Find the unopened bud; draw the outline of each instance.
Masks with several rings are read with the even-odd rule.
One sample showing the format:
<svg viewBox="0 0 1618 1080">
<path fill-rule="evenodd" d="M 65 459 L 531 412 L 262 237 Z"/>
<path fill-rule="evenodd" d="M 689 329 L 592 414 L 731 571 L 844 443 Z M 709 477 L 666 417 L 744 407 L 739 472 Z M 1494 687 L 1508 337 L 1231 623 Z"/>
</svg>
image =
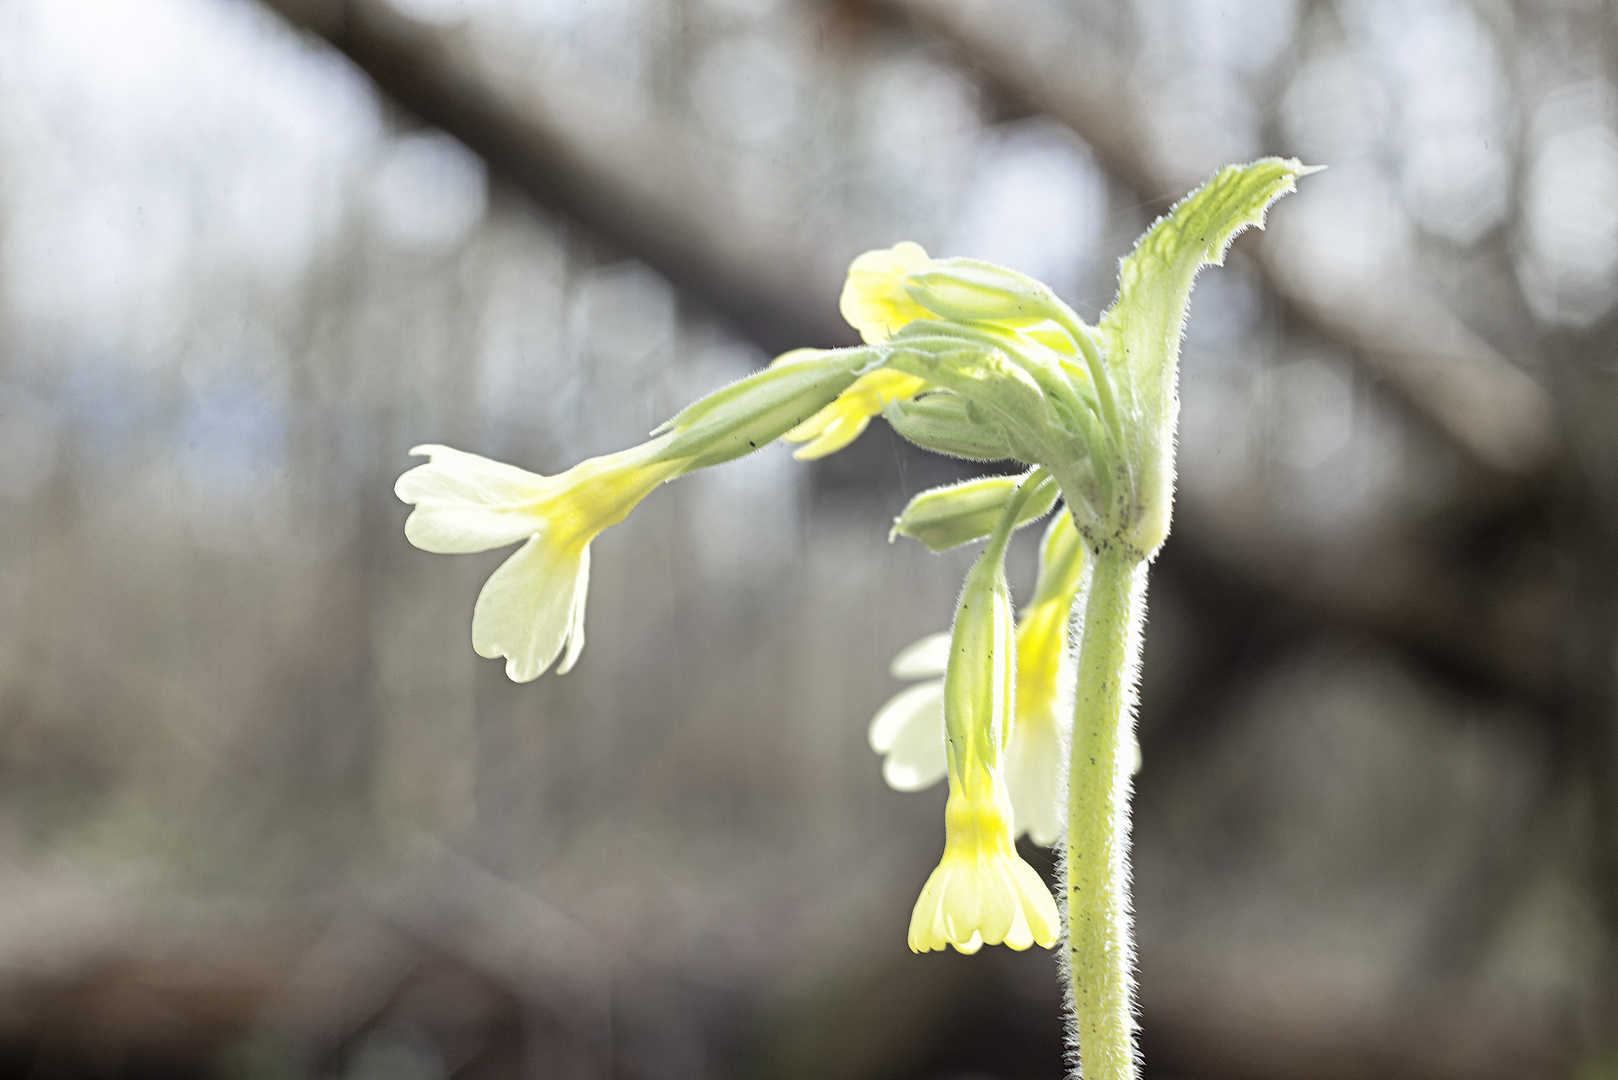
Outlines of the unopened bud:
<svg viewBox="0 0 1618 1080">
<path fill-rule="evenodd" d="M 915 496 L 895 520 L 889 539 L 901 535 L 916 539 L 934 551 L 941 551 L 988 536 L 994 531 L 1023 478 L 1011 476 L 992 476 L 932 489 Z M 1050 511 L 1058 495 L 1057 483 L 1048 476 L 1028 495 L 1019 512 L 1014 527 L 1020 527 L 1041 517 Z"/>
<path fill-rule="evenodd" d="M 1009 329 L 1035 325 L 1051 319 L 1057 310 L 1054 296 L 1046 286 L 1027 276 L 998 265 L 974 259 L 956 258 L 936 261 L 926 268 L 907 274 L 904 279 L 906 290 L 923 307 L 943 318 L 964 323 L 992 323 Z"/>
<path fill-rule="evenodd" d="M 993 461 L 1016 457 L 1003 427 L 968 399 L 953 393 L 933 393 L 908 401 L 892 401 L 884 408 L 883 414 L 895 431 L 910 442 L 934 452 L 970 460 Z"/>
</svg>

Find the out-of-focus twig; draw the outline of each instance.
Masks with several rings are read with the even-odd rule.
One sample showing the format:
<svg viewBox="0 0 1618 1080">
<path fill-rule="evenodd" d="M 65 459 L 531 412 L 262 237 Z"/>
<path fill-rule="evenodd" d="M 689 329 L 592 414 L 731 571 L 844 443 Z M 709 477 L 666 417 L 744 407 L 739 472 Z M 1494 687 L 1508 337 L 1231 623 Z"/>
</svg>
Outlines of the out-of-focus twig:
<svg viewBox="0 0 1618 1080">
<path fill-rule="evenodd" d="M 539 204 L 577 222 L 608 243 L 637 258 L 710 307 L 742 334 L 772 354 L 794 346 L 852 344 L 853 334 L 838 315 L 834 303 L 839 266 L 823 266 L 791 238 L 767 229 L 751 227 L 715 174 L 715 163 L 697 158 L 681 135 L 595 79 L 551 54 L 507 79 L 463 29 L 444 29 L 409 18 L 379 0 L 264 0 L 265 4 L 298 28 L 317 34 L 350 58 L 386 95 L 427 122 L 453 135 Z"/>
<path fill-rule="evenodd" d="M 801 236 L 747 225 L 688 133 L 614 101 L 610 87 L 553 57 L 506 77 L 461 29 L 427 26 L 397 13 L 380 0 L 263 0 L 270 8 L 340 49 L 389 96 L 454 136 L 509 177 L 546 209 L 574 218 L 630 255 L 641 258 L 771 352 L 809 341 L 830 342 L 847 333 L 830 304 L 838 282 Z M 1537 700 L 1553 689 L 1545 651 L 1501 605 L 1501 582 L 1481 591 L 1437 559 L 1398 537 L 1379 537 L 1350 550 L 1320 550 L 1245 529 L 1240 515 L 1203 513 L 1188 501 L 1177 541 L 1252 587 L 1293 596 L 1329 615 L 1406 643 L 1419 643 L 1490 685 Z M 1077 101 L 1092 101 L 1104 121 L 1082 132 L 1126 182 L 1154 193 L 1163 182 L 1148 175 L 1129 138 L 1130 100 L 1121 82 L 1107 82 L 1098 66 L 1080 99 L 1078 75 L 1044 76 L 1054 88 L 1032 98 L 1077 124 Z M 1009 66 L 1013 48 L 1035 48 L 1014 35 L 1014 20 L 1005 20 L 999 56 Z M 930 0 L 885 0 L 937 18 L 956 10 Z M 1507 405 L 1503 412 L 1515 417 L 1539 406 Z M 959 37 L 972 29 L 959 13 Z"/>
<path fill-rule="evenodd" d="M 1276 233 L 1252 236 L 1248 250 L 1277 294 L 1302 321 L 1351 347 L 1359 359 L 1482 466 L 1512 476 L 1531 476 L 1547 467 L 1556 451 L 1557 436 L 1551 399 L 1542 388 L 1470 330 L 1458 317 L 1417 283 L 1409 280 L 1344 281 L 1308 271 L 1302 260 L 1291 259 Z M 1101 48 L 1035 4 L 1020 0 L 877 0 L 913 22 L 948 39 L 988 78 L 1071 128 L 1091 145 L 1106 170 L 1148 203 L 1172 198 L 1196 186 L 1205 177 L 1173 174 L 1173 167 L 1157 161 L 1149 145 L 1150 122 L 1129 73 Z"/>
</svg>

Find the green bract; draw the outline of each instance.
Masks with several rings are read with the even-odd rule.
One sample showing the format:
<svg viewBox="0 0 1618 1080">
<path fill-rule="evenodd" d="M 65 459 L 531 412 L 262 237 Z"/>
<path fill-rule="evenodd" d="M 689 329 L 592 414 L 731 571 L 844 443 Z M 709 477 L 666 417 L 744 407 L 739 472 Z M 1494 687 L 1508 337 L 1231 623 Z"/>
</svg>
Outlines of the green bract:
<svg viewBox="0 0 1618 1080">
<path fill-rule="evenodd" d="M 1317 170 L 1302 166 L 1296 159 L 1267 158 L 1244 166 L 1229 166 L 1177 205 L 1148 231 L 1121 265 L 1119 296 L 1101 320 L 1095 336 L 1106 359 L 1118 405 L 1120 460 L 1125 471 L 1116 501 L 1105 513 L 1112 535 L 1091 537 L 1096 541 L 1116 542 L 1145 558 L 1154 553 L 1168 534 L 1173 488 L 1173 436 L 1179 408 L 1176 390 L 1179 345 L 1195 275 L 1203 265 L 1220 265 L 1232 238 L 1248 226 L 1261 225 L 1270 203 L 1295 189 L 1295 178 Z"/>
</svg>

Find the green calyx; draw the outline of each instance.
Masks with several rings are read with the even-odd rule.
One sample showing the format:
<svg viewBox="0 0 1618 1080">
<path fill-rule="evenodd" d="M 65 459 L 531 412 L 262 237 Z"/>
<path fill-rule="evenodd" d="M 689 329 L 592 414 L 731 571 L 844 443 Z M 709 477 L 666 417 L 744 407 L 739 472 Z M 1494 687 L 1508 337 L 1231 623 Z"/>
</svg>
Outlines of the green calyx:
<svg viewBox="0 0 1618 1080">
<path fill-rule="evenodd" d="M 1019 511 L 1011 526 L 1017 528 L 1043 517 L 1054 505 L 1058 492 L 1055 480 L 1042 470 L 1035 470 L 1041 474 L 1036 478 L 1032 472 L 1021 477 L 991 476 L 928 490 L 914 497 L 895 520 L 889 536 L 890 541 L 901 535 L 917 540 L 936 553 L 991 535 L 1000 523 L 1013 497 L 1018 496 Z"/>
<path fill-rule="evenodd" d="M 922 448 L 949 456 L 978 461 L 1004 460 L 1015 456 L 1006 430 L 978 404 L 956 393 L 936 392 L 906 401 L 892 401 L 883 409 L 883 416 L 899 435 Z"/>
<path fill-rule="evenodd" d="M 879 366 L 881 357 L 868 347 L 804 352 L 802 357 L 766 368 L 700 399 L 654 431 L 653 436 L 668 432 L 672 436 L 662 455 L 663 460 L 685 459 L 684 473 L 729 461 L 767 445 L 810 417 L 848 388 L 860 375 Z"/>
</svg>

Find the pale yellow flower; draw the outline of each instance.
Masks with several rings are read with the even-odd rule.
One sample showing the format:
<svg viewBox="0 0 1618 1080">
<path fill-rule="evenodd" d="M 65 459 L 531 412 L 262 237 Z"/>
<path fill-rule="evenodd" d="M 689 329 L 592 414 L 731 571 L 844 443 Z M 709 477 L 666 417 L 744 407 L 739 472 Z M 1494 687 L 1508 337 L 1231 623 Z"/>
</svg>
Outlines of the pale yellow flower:
<svg viewBox="0 0 1618 1080">
<path fill-rule="evenodd" d="M 1066 813 L 1064 783 L 1073 719 L 1071 692 L 1073 670 L 1068 651 L 1068 634 L 1074 600 L 1082 579 L 1084 560 L 1082 542 L 1065 508 L 1053 517 L 1041 542 L 1035 595 L 1021 614 L 1017 631 L 1017 687 L 1015 735 L 1008 750 L 1007 775 L 1019 830 L 1026 830 L 1032 841 L 1043 846 L 1053 846 L 1065 831 Z"/>
<path fill-rule="evenodd" d="M 1063 785 L 1072 726 L 1072 694 L 1062 692 L 1070 684 L 1073 669 L 1068 657 L 1067 632 L 1072 594 L 1066 604 L 1050 603 L 1025 610 L 1018 626 L 1016 725 L 1007 753 L 1006 781 L 1013 805 L 1018 833 L 1026 832 L 1034 843 L 1050 848 L 1064 835 L 1066 818 Z"/>
<path fill-rule="evenodd" d="M 684 462 L 656 460 L 667 437 L 618 453 L 587 460 L 551 478 L 440 445 L 418 445 L 409 452 L 430 460 L 400 476 L 395 489 L 399 499 L 416 505 L 405 524 L 406 537 L 418 548 L 437 553 L 476 553 L 526 540 L 525 544 L 493 573 L 478 596 L 473 617 L 473 643 L 477 654 L 492 659 L 505 657 L 507 675 L 516 682 L 533 681 L 567 649 L 557 672 L 566 674 L 575 664 L 584 645 L 584 613 L 589 573 L 589 544 L 600 531 L 621 521 L 637 503 L 661 483 L 679 474 Z"/>
<path fill-rule="evenodd" d="M 990 798 L 974 797 L 964 792 L 952 792 L 946 807 L 946 848 L 942 859 L 929 877 L 914 908 L 907 938 L 912 951 L 942 950 L 947 944 L 964 953 L 974 953 L 984 944 L 1003 944 L 1020 951 L 1036 943 L 1049 949 L 1058 937 L 1060 922 L 1054 899 L 1036 871 L 1017 855 L 1011 835 L 1009 800 L 1002 788 L 995 790 Z"/>
<path fill-rule="evenodd" d="M 941 949 L 947 944 L 963 952 L 975 952 L 981 945 L 1002 943 L 1019 950 L 1036 943 L 1049 948 L 1057 938 L 1059 920 L 1054 900 L 1039 876 L 1015 851 L 1012 804 L 1004 782 L 1003 758 L 1013 727 L 1015 645 L 1013 612 L 1003 569 L 1005 547 L 1029 487 L 1016 493 L 982 554 L 967 575 L 949 639 L 943 694 L 943 722 L 949 783 L 944 856 L 928 879 L 912 913 L 908 942 L 914 951 Z M 1031 474 L 1023 484 L 1036 486 L 1040 478 Z"/>
<path fill-rule="evenodd" d="M 847 322 L 859 331 L 864 341 L 870 344 L 882 343 L 913 320 L 937 318 L 913 299 L 905 287 L 904 279 L 907 274 L 929 267 L 933 262 L 921 246 L 905 240 L 891 248 L 865 252 L 851 263 L 840 299 L 840 311 Z"/>
</svg>

